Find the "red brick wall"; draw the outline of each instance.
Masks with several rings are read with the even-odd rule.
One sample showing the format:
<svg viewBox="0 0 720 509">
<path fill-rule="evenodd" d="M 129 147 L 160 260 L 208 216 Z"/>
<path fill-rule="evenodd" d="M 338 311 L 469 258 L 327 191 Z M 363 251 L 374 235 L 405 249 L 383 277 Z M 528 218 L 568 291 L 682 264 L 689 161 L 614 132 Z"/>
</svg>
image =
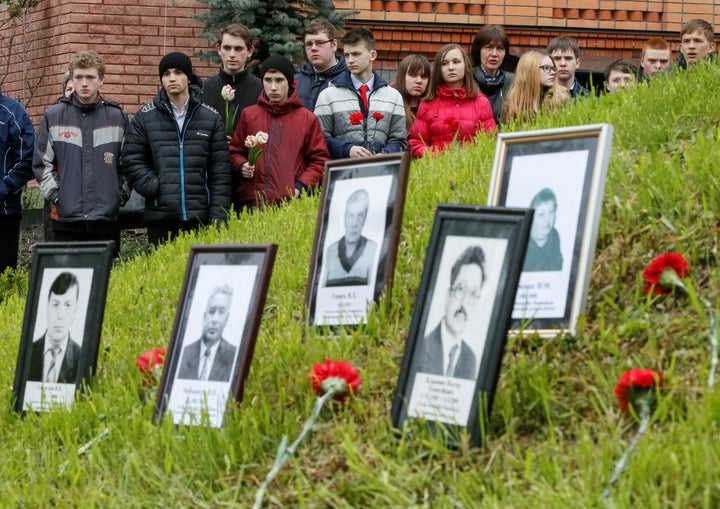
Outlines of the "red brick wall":
<svg viewBox="0 0 720 509">
<path fill-rule="evenodd" d="M 194 0 L 173 0 L 167 3 L 156 0 L 78 0 L 67 2 L 60 0 L 43 0 L 28 18 L 25 24 L 17 20 L 11 25 L 0 29 L 0 68 L 8 69 L 2 82 L 3 93 L 24 103 L 34 123 L 38 124 L 43 111 L 59 97 L 62 77 L 70 59 L 77 51 L 88 49 L 97 51 L 106 63 L 106 75 L 101 91 L 105 96 L 122 104 L 128 112 L 133 113 L 157 92 L 160 83 L 157 66 L 163 54 L 172 51 L 183 51 L 190 55 L 197 51 L 206 50 L 212 46 L 210 42 L 197 37 L 203 26 L 189 16 L 202 11 L 203 7 Z M 193 56 L 194 71 L 202 78 L 215 74 L 217 69 Z M 35 91 L 32 97 L 28 90 L 25 82 Z M 8 18 L 4 12 L 0 17 L 0 23 Z"/>
<path fill-rule="evenodd" d="M 720 3 L 695 0 L 506 0 L 502 3 L 486 0 L 336 0 L 337 9 L 356 9 L 361 12 L 348 24 L 366 26 L 374 30 L 378 43 L 378 69 L 391 76 L 402 56 L 412 52 L 420 52 L 432 57 L 441 45 L 448 42 L 457 42 L 469 48 L 478 27 L 491 23 L 505 26 L 511 38 L 511 53 L 517 55 L 528 48 L 545 46 L 551 38 L 563 34 L 575 36 L 584 52 L 583 68 L 601 68 L 601 62 L 621 56 L 639 58 L 641 43 L 652 34 L 667 37 L 676 51 L 680 27 L 689 19 L 700 17 L 716 25 L 720 20 Z M 42 112 L 59 97 L 61 77 L 71 56 L 80 49 L 94 49 L 104 56 L 108 72 L 102 90 L 107 97 L 120 102 L 131 114 L 155 94 L 160 84 L 156 66 L 164 53 L 177 50 L 190 54 L 211 48 L 209 41 L 198 39 L 202 26 L 190 17 L 205 8 L 195 0 L 43 0 L 25 21 L 8 22 L 7 13 L 0 13 L 0 68 L 7 70 L 0 79 L 3 93 L 24 103 L 37 126 Z M 193 57 L 196 73 L 203 78 L 214 75 L 216 68 Z"/>
</svg>

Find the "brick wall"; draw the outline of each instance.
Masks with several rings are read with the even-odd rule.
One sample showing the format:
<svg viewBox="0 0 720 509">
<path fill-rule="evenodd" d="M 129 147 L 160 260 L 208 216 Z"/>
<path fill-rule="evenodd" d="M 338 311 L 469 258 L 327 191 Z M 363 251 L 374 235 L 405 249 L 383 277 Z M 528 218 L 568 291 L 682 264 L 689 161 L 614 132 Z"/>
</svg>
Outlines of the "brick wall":
<svg viewBox="0 0 720 509">
<path fill-rule="evenodd" d="M 133 113 L 157 92 L 160 83 L 157 66 L 163 54 L 172 51 L 183 51 L 190 55 L 197 51 L 207 50 L 212 46 L 210 42 L 197 37 L 203 25 L 191 18 L 191 14 L 202 12 L 203 7 L 194 0 L 170 0 L 166 3 L 156 0 L 77 0 L 68 2 L 61 0 L 43 0 L 24 24 L 17 20 L 0 30 L 0 67 L 8 69 L 2 81 L 2 92 L 24 104 L 34 123 L 38 125 L 43 111 L 59 98 L 62 76 L 72 55 L 83 49 L 96 50 L 103 58 L 107 67 L 105 80 L 101 90 L 107 97 L 122 104 L 128 112 Z M 218 69 L 193 57 L 194 70 L 201 78 L 213 75 Z M 0 22 L 7 20 L 7 13 L 1 13 Z"/>
<path fill-rule="evenodd" d="M 565 34 L 577 38 L 584 54 L 582 67 L 599 70 L 610 59 L 620 57 L 638 58 L 642 42 L 652 34 L 668 38 L 676 51 L 681 25 L 690 19 L 700 17 L 716 25 L 720 22 L 720 6 L 711 1 L 687 0 L 506 0 L 502 2 L 483 0 L 335 0 L 337 9 L 355 9 L 360 12 L 347 26 L 362 25 L 373 29 L 378 41 L 378 69 L 387 77 L 392 78 L 399 60 L 408 53 L 421 52 L 432 58 L 442 43 L 457 42 L 468 48 L 479 27 L 485 24 L 505 25 L 511 40 L 511 54 L 518 55 L 529 48 L 545 46 L 554 36 Z M 121 103 L 128 112 L 134 112 L 155 94 L 160 84 L 156 66 L 164 53 L 177 50 L 190 54 L 211 48 L 210 42 L 196 38 L 203 26 L 190 17 L 205 8 L 195 0 L 44 0 L 25 20 L 9 20 L 6 12 L 0 12 L 0 68 L 7 70 L 0 80 L 3 92 L 25 104 L 36 126 L 43 111 L 59 97 L 61 77 L 71 56 L 80 49 L 94 49 L 102 55 L 107 65 L 107 75 L 102 90 L 108 97 Z M 196 73 L 203 78 L 213 75 L 217 68 L 192 57 Z"/>
</svg>

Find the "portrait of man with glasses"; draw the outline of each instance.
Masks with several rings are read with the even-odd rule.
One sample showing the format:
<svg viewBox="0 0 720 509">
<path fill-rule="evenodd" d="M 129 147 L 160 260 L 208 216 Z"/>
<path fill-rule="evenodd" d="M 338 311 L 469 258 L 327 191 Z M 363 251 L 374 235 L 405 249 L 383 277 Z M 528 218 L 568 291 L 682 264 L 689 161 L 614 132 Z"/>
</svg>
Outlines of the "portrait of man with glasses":
<svg viewBox="0 0 720 509">
<path fill-rule="evenodd" d="M 452 265 L 450 276 L 450 284 L 445 296 L 444 314 L 437 326 L 423 338 L 421 349 L 421 362 L 418 372 L 472 380 L 476 379 L 477 365 L 476 357 L 468 342 L 468 334 L 475 336 L 474 332 L 466 330 L 470 315 L 480 301 L 482 289 L 486 279 L 485 254 L 480 246 L 475 245 L 467 247 Z"/>
</svg>

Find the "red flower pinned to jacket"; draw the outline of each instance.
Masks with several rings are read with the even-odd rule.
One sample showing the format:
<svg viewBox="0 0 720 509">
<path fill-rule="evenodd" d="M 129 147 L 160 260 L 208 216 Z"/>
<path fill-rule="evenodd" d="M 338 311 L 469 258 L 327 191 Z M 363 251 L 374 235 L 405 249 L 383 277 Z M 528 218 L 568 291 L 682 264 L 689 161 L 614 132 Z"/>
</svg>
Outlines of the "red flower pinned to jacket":
<svg viewBox="0 0 720 509">
<path fill-rule="evenodd" d="M 349 120 L 352 126 L 353 125 L 359 125 L 363 122 L 364 118 L 364 115 L 360 112 L 355 112 L 351 114 L 350 113 Z"/>
<path fill-rule="evenodd" d="M 444 120 L 444 124 L 448 126 L 449 131 L 455 133 L 459 130 L 460 125 L 458 121 L 455 117 L 449 117 Z"/>
<path fill-rule="evenodd" d="M 643 277 L 646 282 L 643 292 L 647 294 L 652 290 L 655 295 L 659 295 L 665 293 L 669 293 L 675 288 L 680 288 L 685 289 L 685 286 L 681 279 L 687 276 L 689 272 L 689 266 L 687 260 L 680 254 L 675 252 L 662 254 L 655 258 L 643 271 Z"/>
<path fill-rule="evenodd" d="M 314 392 L 321 396 L 332 390 L 336 392 L 335 399 L 340 401 L 344 400 L 348 393 L 355 394 L 361 383 L 361 378 L 359 374 L 348 361 L 331 361 L 326 358 L 324 364 L 316 363 L 308 374 L 311 380 Z"/>
<path fill-rule="evenodd" d="M 622 412 L 628 412 L 630 403 L 634 406 L 638 406 L 640 398 L 649 398 L 654 399 L 654 388 L 657 384 L 658 388 L 663 388 L 663 375 L 650 369 L 640 369 L 634 368 L 623 373 L 620 378 L 614 390 L 617 399 Z"/>
<path fill-rule="evenodd" d="M 383 119 L 384 119 L 384 114 L 380 112 L 375 112 L 372 114 L 372 118 L 375 119 L 376 122 L 378 122 Z"/>
</svg>

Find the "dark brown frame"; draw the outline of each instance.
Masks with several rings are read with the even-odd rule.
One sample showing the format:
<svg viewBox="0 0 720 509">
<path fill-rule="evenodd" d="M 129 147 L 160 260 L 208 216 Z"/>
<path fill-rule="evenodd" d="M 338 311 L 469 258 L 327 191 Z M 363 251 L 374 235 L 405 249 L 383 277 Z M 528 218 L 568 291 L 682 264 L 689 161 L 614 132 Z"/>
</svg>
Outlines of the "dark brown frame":
<svg viewBox="0 0 720 509">
<path fill-rule="evenodd" d="M 426 421 L 433 434 L 441 434 L 448 445 L 457 446 L 464 428 L 468 430 L 472 444 L 480 445 L 484 439 L 482 430 L 486 429 L 495 393 L 514 301 L 533 214 L 533 210 L 441 204 L 437 208 L 426 256 L 392 408 L 392 424 L 397 436 L 413 436 L 411 421 Z M 487 293 L 486 299 L 492 302 L 491 308 L 476 304 L 487 321 L 485 336 L 474 334 L 475 328 L 464 332 L 463 341 L 468 340 L 476 348 L 481 341 L 482 348 L 476 356 L 476 375 L 474 380 L 466 376 L 462 379 L 422 370 L 424 359 L 437 360 L 424 355 L 425 337 L 431 337 L 437 328 L 428 320 L 431 310 L 446 299 L 442 282 L 450 283 L 450 263 L 462 254 L 456 248 L 461 247 L 480 246 L 487 256 L 484 275 L 488 278 L 483 287 L 488 292 L 494 287 L 494 293 Z M 418 392 L 416 409 L 423 405 L 437 414 L 449 405 L 455 408 L 462 406 L 467 409 L 467 422 L 457 422 L 450 418 L 434 420 L 430 411 L 410 416 L 415 383 L 426 384 L 426 392 Z M 491 265 L 501 257 L 501 263 Z M 426 334 L 430 326 L 434 332 Z"/>
<path fill-rule="evenodd" d="M 20 345 L 13 388 L 15 411 L 23 413 L 28 410 L 41 411 L 50 410 L 57 404 L 41 402 L 39 408 L 25 406 L 27 384 L 32 370 L 32 356 L 34 335 L 41 298 L 45 298 L 42 289 L 46 269 L 59 272 L 71 272 L 90 269 L 93 271 L 85 309 L 85 319 L 74 385 L 73 402 L 83 386 L 90 386 L 96 367 L 104 315 L 107 291 L 114 247 L 114 241 L 100 241 L 96 242 L 73 242 L 37 243 L 34 249 Z M 68 384 L 51 384 L 59 389 Z"/>
<path fill-rule="evenodd" d="M 195 245 L 191 247 L 179 301 L 153 415 L 153 421 L 159 423 L 169 408 L 174 386 L 177 381 L 177 371 L 180 363 L 188 321 L 194 297 L 198 287 L 200 267 L 204 265 L 213 266 L 257 266 L 254 281 L 234 281 L 233 289 L 235 297 L 237 289 L 250 287 L 245 293 L 250 295 L 243 321 L 243 332 L 237 345 L 237 358 L 228 382 L 215 382 L 193 381 L 194 387 L 199 387 L 203 384 L 227 384 L 231 396 L 238 404 L 243 398 L 244 383 L 248 375 L 277 250 L 277 245 L 273 244 L 263 245 Z M 204 410 L 198 419 L 191 419 L 193 425 L 209 424 L 215 428 L 223 425 L 226 408 L 215 408 L 220 420 L 206 420 Z M 179 416 L 173 416 L 177 425 Z M 234 296 L 233 305 L 238 305 Z M 228 335 L 227 329 L 224 335 Z"/>
<path fill-rule="evenodd" d="M 340 182 L 355 181 L 361 185 L 363 178 L 389 176 L 391 180 L 384 216 L 384 227 L 378 262 L 375 273 L 375 285 L 372 289 L 372 302 L 377 304 L 381 296 L 391 294 L 406 192 L 410 160 L 410 153 L 404 152 L 397 154 L 379 155 L 361 159 L 345 159 L 327 162 L 325 168 L 320 206 L 318 212 L 309 273 L 306 289 L 305 307 L 308 324 L 315 327 L 328 325 L 333 328 L 340 326 L 356 326 L 365 321 L 367 314 L 367 305 L 360 320 L 343 320 L 342 314 L 333 324 L 316 323 L 315 316 L 326 245 L 330 244 L 327 239 L 330 213 L 335 197 L 335 189 Z M 340 288 L 363 288 L 349 286 Z"/>
</svg>

